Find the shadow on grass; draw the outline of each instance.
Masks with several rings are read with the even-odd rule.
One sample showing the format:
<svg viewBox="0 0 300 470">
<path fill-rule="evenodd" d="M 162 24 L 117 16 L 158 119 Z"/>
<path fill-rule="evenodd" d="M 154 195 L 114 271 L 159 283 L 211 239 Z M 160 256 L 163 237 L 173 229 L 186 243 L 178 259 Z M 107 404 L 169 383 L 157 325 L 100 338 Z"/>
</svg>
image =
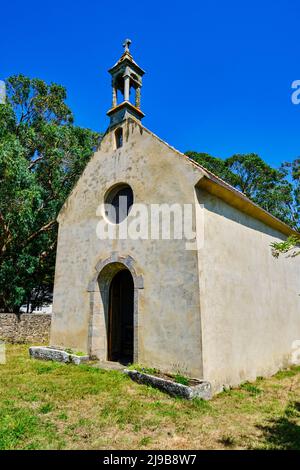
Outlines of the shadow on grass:
<svg viewBox="0 0 300 470">
<path fill-rule="evenodd" d="M 263 433 L 263 437 L 262 448 L 282 450 L 300 450 L 300 402 L 290 402 L 286 408 L 282 416 L 277 419 L 270 420 L 269 424 L 265 426 L 257 426 Z"/>
</svg>

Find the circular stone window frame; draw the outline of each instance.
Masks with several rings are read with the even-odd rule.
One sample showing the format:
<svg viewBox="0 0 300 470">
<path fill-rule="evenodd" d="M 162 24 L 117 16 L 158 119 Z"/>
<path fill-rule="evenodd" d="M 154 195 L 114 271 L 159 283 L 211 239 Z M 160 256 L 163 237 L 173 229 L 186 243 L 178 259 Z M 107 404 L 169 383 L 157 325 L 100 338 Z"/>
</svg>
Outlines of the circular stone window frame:
<svg viewBox="0 0 300 470">
<path fill-rule="evenodd" d="M 123 182 L 119 182 L 108 188 L 104 195 L 103 217 L 104 217 L 107 222 L 113 225 L 118 225 L 122 223 L 128 216 L 133 206 L 134 202 L 134 193 L 132 187 L 127 183 Z M 117 221 L 119 222 L 113 220 L 109 218 L 108 214 L 106 213 L 105 206 L 106 204 L 110 204 L 120 191 L 125 188 L 129 188 L 132 194 L 132 205 L 129 207 L 127 215 L 121 220 Z"/>
</svg>

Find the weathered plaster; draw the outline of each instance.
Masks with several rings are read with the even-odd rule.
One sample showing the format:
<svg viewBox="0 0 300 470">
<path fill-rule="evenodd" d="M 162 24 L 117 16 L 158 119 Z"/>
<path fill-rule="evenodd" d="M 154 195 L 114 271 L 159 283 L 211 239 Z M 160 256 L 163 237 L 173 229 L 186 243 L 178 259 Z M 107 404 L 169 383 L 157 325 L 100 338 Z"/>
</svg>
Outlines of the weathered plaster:
<svg viewBox="0 0 300 470">
<path fill-rule="evenodd" d="M 106 359 L 105 295 L 96 281 L 102 262 L 115 255 L 117 260 L 132 260 L 133 269 L 136 273 L 135 292 L 138 311 L 136 319 L 135 349 L 134 354 L 135 360 L 167 370 L 179 369 L 196 377 L 202 377 L 201 328 L 197 252 L 185 250 L 185 240 L 99 240 L 96 235 L 96 227 L 102 215 L 96 215 L 98 206 L 109 188 L 120 182 L 126 182 L 132 187 L 136 203 L 180 203 L 194 203 L 194 187 L 202 175 L 187 159 L 157 138 L 136 121 L 129 119 L 123 123 L 123 146 L 115 150 L 114 139 L 114 129 L 108 131 L 59 215 L 59 226 L 54 299 L 54 316 L 50 344 L 75 348 L 85 351 L 91 351 L 102 360 Z M 91 301 L 91 291 L 94 296 Z"/>
<path fill-rule="evenodd" d="M 204 246 L 199 251 L 199 267 L 204 378 L 213 384 L 214 390 L 220 390 L 223 386 L 236 385 L 246 380 L 253 380 L 259 376 L 267 376 L 291 364 L 292 343 L 300 338 L 300 259 L 281 256 L 277 259 L 272 256 L 270 243 L 284 238 L 281 233 L 248 215 L 243 213 L 203 190 L 197 190 L 198 201 L 205 206 L 204 223 Z"/>
<path fill-rule="evenodd" d="M 115 149 L 114 127 L 106 133 L 99 148 L 90 161 L 59 215 L 59 224 L 51 344 L 87 351 L 105 362 L 107 357 L 106 328 L 109 284 L 112 274 L 123 268 L 129 269 L 134 279 L 135 305 L 134 336 L 134 361 L 169 371 L 179 370 L 186 374 L 212 382 L 214 391 L 263 375 L 270 375 L 291 362 L 292 342 L 300 338 L 300 258 L 272 257 L 270 243 L 283 239 L 290 230 L 227 186 L 220 191 L 215 188 L 217 179 L 201 188 L 205 171 L 157 137 L 132 118 L 123 121 L 123 147 Z M 126 182 L 132 187 L 136 203 L 157 204 L 192 204 L 196 201 L 204 206 L 204 246 L 194 251 L 186 251 L 186 240 L 99 240 L 96 235 L 96 227 L 102 216 L 97 207 L 104 202 L 104 195 L 114 184 Z M 196 219 L 192 226 L 196 230 Z"/>
</svg>

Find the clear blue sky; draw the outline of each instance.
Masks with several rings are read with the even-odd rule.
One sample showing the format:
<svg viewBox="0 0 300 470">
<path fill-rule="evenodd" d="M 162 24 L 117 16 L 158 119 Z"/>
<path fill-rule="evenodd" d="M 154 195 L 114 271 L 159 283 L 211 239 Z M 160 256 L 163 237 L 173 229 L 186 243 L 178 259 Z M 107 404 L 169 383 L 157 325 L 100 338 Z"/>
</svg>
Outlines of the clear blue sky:
<svg viewBox="0 0 300 470">
<path fill-rule="evenodd" d="M 126 36 L 132 39 L 131 51 L 138 64 L 146 70 L 142 92 L 142 109 L 146 114 L 144 125 L 181 151 L 191 150 L 202 151 L 225 158 L 235 153 L 257 152 L 274 167 L 284 160 L 290 160 L 300 155 L 300 107 L 291 103 L 291 83 L 300 78 L 300 0 L 205 1 L 201 0 L 98 1 L 54 0 L 50 1 L 18 0 L 1 4 L 1 34 L 0 79 L 18 73 L 64 84 L 68 91 L 68 102 L 74 112 L 77 125 L 102 131 L 106 129 L 108 122 L 106 115 L 111 103 L 110 78 L 106 70 L 112 66 L 122 53 L 122 42 Z"/>
</svg>

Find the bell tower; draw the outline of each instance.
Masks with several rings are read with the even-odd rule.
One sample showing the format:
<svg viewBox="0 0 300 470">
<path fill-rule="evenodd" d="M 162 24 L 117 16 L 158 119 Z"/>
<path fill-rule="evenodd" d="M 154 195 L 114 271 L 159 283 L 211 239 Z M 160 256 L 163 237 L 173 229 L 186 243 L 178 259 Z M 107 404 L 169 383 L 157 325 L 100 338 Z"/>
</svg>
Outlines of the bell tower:
<svg viewBox="0 0 300 470">
<path fill-rule="evenodd" d="M 142 78 L 145 72 L 134 61 L 129 49 L 131 43 L 131 39 L 126 39 L 123 44 L 124 52 L 118 61 L 109 71 L 112 77 L 112 108 L 106 113 L 110 118 L 110 127 L 119 123 L 129 116 L 133 116 L 136 119 L 140 120 L 144 117 L 144 113 L 140 109 L 141 96 Z"/>
</svg>

